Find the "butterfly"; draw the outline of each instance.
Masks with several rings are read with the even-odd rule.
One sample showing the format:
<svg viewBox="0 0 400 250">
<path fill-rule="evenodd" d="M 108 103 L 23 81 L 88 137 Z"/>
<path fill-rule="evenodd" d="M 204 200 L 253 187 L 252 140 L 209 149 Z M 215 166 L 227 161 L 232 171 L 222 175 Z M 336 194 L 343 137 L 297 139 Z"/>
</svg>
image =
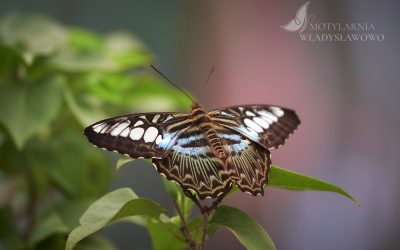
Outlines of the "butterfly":
<svg viewBox="0 0 400 250">
<path fill-rule="evenodd" d="M 270 149 L 281 146 L 292 132 L 299 126 L 300 120 L 293 110 L 281 107 L 268 105 L 248 105 L 228 107 L 205 112 L 198 102 L 193 102 L 190 113 L 146 113 L 126 115 L 103 120 L 89 126 L 83 131 L 90 142 L 98 147 L 135 158 L 151 158 L 156 170 L 168 179 L 176 182 L 186 191 L 191 190 L 197 193 L 199 199 L 214 198 L 226 193 L 235 183 L 241 191 L 248 192 L 253 195 L 264 195 L 263 187 L 267 182 L 271 164 Z"/>
</svg>

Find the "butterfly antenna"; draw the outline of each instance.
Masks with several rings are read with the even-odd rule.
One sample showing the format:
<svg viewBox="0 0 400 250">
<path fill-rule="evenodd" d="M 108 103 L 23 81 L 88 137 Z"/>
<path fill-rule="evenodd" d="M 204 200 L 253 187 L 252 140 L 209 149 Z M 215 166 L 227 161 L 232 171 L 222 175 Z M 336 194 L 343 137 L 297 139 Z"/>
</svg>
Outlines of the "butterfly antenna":
<svg viewBox="0 0 400 250">
<path fill-rule="evenodd" d="M 177 89 L 187 96 L 192 102 L 196 102 L 192 97 L 183 90 L 180 88 L 170 80 L 161 72 L 154 66 L 152 65 L 150 65 L 152 68 L 154 70 L 159 74 L 172 85 Z"/>
<path fill-rule="evenodd" d="M 212 76 L 215 70 L 215 66 L 213 67 L 212 68 L 209 73 L 204 84 L 204 86 L 208 83 Z"/>
</svg>

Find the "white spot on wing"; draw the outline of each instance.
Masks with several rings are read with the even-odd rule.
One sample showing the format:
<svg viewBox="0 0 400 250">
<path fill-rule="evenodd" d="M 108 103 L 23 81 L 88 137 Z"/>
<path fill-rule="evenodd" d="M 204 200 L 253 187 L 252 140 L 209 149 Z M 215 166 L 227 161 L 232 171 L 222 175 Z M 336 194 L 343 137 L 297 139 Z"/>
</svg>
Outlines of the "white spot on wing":
<svg viewBox="0 0 400 250">
<path fill-rule="evenodd" d="M 102 126 L 106 124 L 105 122 L 101 122 L 103 123 L 99 123 L 91 127 L 94 129 L 100 126 Z"/>
<path fill-rule="evenodd" d="M 161 134 L 157 136 L 157 137 L 155 142 L 158 146 L 162 140 L 162 135 Z"/>
<path fill-rule="evenodd" d="M 142 128 L 135 128 L 131 130 L 130 134 L 130 138 L 133 140 L 139 140 L 142 136 L 144 132 L 144 129 Z"/>
<path fill-rule="evenodd" d="M 281 108 L 277 107 L 270 107 L 270 109 L 276 116 L 280 117 L 284 115 L 284 112 Z"/>
<path fill-rule="evenodd" d="M 244 113 L 248 116 L 255 116 L 255 114 L 254 113 L 250 111 L 246 111 L 246 113 Z"/>
<path fill-rule="evenodd" d="M 277 122 L 278 118 L 271 113 L 267 111 L 263 110 L 262 110 L 258 112 L 260 115 L 269 120 L 266 121 L 270 120 L 274 122 Z"/>
<path fill-rule="evenodd" d="M 269 123 L 265 120 L 259 117 L 255 117 L 253 118 L 254 122 L 255 122 L 263 128 L 265 129 L 269 128 Z"/>
<path fill-rule="evenodd" d="M 138 121 L 134 124 L 134 127 L 136 127 L 144 124 L 143 121 L 140 120 Z"/>
<path fill-rule="evenodd" d="M 171 120 L 173 118 L 175 118 L 171 115 L 167 115 L 169 116 L 164 120 L 165 122 Z"/>
<path fill-rule="evenodd" d="M 98 124 L 92 127 L 92 128 L 94 131 L 94 132 L 98 133 L 108 124 L 104 123 L 99 123 L 101 124 Z"/>
<path fill-rule="evenodd" d="M 123 130 L 129 126 L 130 122 L 131 121 L 126 121 L 128 122 L 121 123 L 111 131 L 110 135 L 112 136 L 116 136 L 120 135 Z"/>
<path fill-rule="evenodd" d="M 250 128 L 257 132 L 258 133 L 264 132 L 263 131 L 262 127 L 258 125 L 258 124 L 251 120 L 247 118 L 245 120 L 244 118 L 244 123 Z"/>
<path fill-rule="evenodd" d="M 108 125 L 107 125 L 99 132 L 103 134 L 104 133 L 108 130 L 110 126 Z"/>
<path fill-rule="evenodd" d="M 156 123 L 160 117 L 160 116 L 158 113 L 157 116 L 156 114 L 152 120 L 153 123 Z"/>
<path fill-rule="evenodd" d="M 129 135 L 130 131 L 129 127 L 126 128 L 121 132 L 119 136 L 123 137 L 127 137 Z"/>
<path fill-rule="evenodd" d="M 147 142 L 151 142 L 155 140 L 158 134 L 158 130 L 154 127 L 149 127 L 146 131 L 145 135 L 144 136 L 144 141 Z"/>
</svg>

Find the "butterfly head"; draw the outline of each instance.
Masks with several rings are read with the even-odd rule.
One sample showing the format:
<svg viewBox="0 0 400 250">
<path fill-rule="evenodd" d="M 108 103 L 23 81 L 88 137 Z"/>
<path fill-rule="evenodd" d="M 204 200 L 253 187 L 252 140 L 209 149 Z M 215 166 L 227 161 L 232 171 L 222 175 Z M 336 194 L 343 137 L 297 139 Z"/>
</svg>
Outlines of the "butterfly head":
<svg viewBox="0 0 400 250">
<path fill-rule="evenodd" d="M 191 109 L 193 111 L 197 109 L 202 109 L 201 105 L 197 102 L 193 101 L 195 102 L 192 102 Z"/>
</svg>

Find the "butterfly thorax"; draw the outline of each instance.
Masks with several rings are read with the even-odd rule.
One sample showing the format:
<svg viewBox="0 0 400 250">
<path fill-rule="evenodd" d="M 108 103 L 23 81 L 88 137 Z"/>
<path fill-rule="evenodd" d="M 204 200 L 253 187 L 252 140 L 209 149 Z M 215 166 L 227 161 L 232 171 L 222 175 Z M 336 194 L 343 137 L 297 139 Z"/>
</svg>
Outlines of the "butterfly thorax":
<svg viewBox="0 0 400 250">
<path fill-rule="evenodd" d="M 227 152 L 224 150 L 222 140 L 218 135 L 216 131 L 218 125 L 213 122 L 205 111 L 201 107 L 198 103 L 192 103 L 192 110 L 191 115 L 193 120 L 193 124 L 195 124 L 200 130 L 204 136 L 210 146 L 212 152 L 214 156 L 222 160 L 227 160 Z"/>
</svg>

